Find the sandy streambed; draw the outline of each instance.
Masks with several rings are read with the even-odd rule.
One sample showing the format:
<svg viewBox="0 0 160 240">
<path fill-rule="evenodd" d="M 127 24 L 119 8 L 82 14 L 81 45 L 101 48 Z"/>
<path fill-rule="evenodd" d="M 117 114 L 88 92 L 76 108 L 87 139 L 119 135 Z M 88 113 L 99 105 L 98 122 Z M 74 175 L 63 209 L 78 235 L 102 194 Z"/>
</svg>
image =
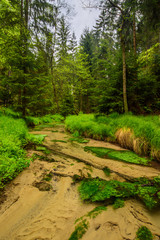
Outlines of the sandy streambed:
<svg viewBox="0 0 160 240">
<path fill-rule="evenodd" d="M 97 206 L 96 204 L 86 204 L 81 201 L 77 190 L 78 184 L 73 183 L 72 176 L 77 174 L 83 177 L 90 174 L 93 177 L 100 177 L 104 179 L 114 179 L 123 181 L 130 177 L 149 177 L 158 176 L 160 172 L 154 168 L 134 165 L 107 159 L 102 159 L 95 156 L 90 153 L 84 152 L 83 146 L 93 146 L 106 147 L 121 150 L 120 147 L 108 143 L 92 140 L 86 144 L 71 143 L 67 141 L 70 137 L 69 133 L 65 133 L 63 126 L 57 126 L 57 132 L 52 132 L 50 128 L 39 132 L 33 132 L 47 135 L 44 144 L 50 150 L 50 154 L 46 156 L 54 161 L 50 162 L 36 160 L 13 181 L 7 186 L 5 192 L 6 200 L 0 206 L 0 240 L 68 240 L 75 227 L 74 223 L 76 219 L 86 214 Z M 125 203 L 125 207 L 115 210 L 109 205 L 106 210 L 93 219 L 89 219 L 89 227 L 82 240 L 134 240 L 136 236 L 136 232 L 139 227 L 144 225 L 150 229 L 154 235 L 155 240 L 160 239 L 160 211 L 150 212 L 139 202 L 135 200 L 130 200 Z M 108 166 L 112 172 L 111 177 L 106 177 L 102 169 Z M 30 156 L 34 152 L 40 155 L 43 153 L 36 151 L 29 151 Z M 50 181 L 43 180 L 50 172 Z M 67 142 L 52 142 L 52 140 L 63 140 Z"/>
</svg>

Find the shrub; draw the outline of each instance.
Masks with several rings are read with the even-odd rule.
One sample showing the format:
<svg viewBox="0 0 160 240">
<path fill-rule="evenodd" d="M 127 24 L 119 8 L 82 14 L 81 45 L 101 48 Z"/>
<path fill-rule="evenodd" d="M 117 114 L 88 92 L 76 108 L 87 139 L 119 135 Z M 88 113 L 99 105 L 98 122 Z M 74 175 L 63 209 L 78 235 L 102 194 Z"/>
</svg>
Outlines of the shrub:
<svg viewBox="0 0 160 240">
<path fill-rule="evenodd" d="M 5 182 L 6 182 L 12 179 L 24 168 L 28 166 L 29 164 L 29 160 L 27 160 L 25 156 L 25 152 L 22 148 L 26 143 L 27 133 L 28 135 L 28 130 L 24 120 L 20 119 L 14 119 L 10 117 L 4 116 L 0 116 L 0 166 L 1 164 L 0 171 L 0 187 L 2 188 Z"/>
</svg>

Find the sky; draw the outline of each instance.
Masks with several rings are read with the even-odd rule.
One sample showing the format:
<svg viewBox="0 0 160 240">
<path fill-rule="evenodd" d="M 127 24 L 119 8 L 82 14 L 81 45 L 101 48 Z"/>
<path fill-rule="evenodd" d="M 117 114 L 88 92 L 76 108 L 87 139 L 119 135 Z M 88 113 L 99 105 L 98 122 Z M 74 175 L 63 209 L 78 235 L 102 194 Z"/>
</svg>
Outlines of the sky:
<svg viewBox="0 0 160 240">
<path fill-rule="evenodd" d="M 92 9 L 85 8 L 85 9 L 83 8 L 81 0 L 67 0 L 68 3 L 72 6 L 74 6 L 74 12 L 76 13 L 75 16 L 74 15 L 70 21 L 71 23 L 71 29 L 75 32 L 77 40 L 79 40 L 81 35 L 82 34 L 85 27 L 88 27 L 90 30 L 95 25 L 96 21 L 96 19 L 98 19 L 99 14 L 99 10 L 97 9 L 92 8 Z"/>
</svg>

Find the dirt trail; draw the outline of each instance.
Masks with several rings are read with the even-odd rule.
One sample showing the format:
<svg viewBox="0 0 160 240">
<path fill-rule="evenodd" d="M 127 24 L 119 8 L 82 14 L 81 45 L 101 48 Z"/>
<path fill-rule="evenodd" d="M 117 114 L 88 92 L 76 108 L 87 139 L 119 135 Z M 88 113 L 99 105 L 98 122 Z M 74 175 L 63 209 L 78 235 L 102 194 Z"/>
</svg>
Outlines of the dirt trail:
<svg viewBox="0 0 160 240">
<path fill-rule="evenodd" d="M 144 176 L 149 177 L 158 176 L 160 172 L 154 168 L 148 167 L 143 167 L 107 159 L 101 159 L 83 150 L 83 146 L 92 146 L 107 147 L 119 150 L 123 150 L 122 148 L 108 143 L 92 140 L 86 144 L 72 143 L 66 140 L 70 138 L 69 133 L 65 133 L 63 126 L 57 126 L 55 130 L 59 132 L 53 132 L 52 129 L 45 129 L 39 132 L 33 132 L 47 135 L 44 144 L 51 152 L 46 156 L 54 162 L 49 162 L 36 160 L 13 181 L 7 186 L 5 192 L 6 200 L 0 206 L 0 240 L 68 240 L 75 227 L 74 223 L 76 219 L 84 215 L 96 207 L 96 204 L 85 204 L 80 200 L 77 188 L 78 184 L 73 183 L 71 176 L 76 174 L 87 177 L 89 173 L 94 177 L 100 177 L 104 179 L 114 179 L 123 181 L 127 178 L 138 177 Z M 144 225 L 148 227 L 155 236 L 154 239 L 156 240 L 160 239 L 160 210 L 155 212 L 150 212 L 136 200 L 130 200 L 125 203 L 125 207 L 115 210 L 110 206 L 103 212 L 94 219 L 90 220 L 90 227 L 82 239 L 85 240 L 134 240 L 136 236 L 136 232 L 139 227 Z M 112 173 L 110 177 L 107 177 L 102 170 L 106 166 L 110 168 Z M 50 173 L 51 181 L 48 182 L 43 179 Z M 35 153 L 41 155 L 43 153 L 31 150 L 28 155 Z M 63 140 L 67 142 L 52 142 L 52 140 Z"/>
</svg>

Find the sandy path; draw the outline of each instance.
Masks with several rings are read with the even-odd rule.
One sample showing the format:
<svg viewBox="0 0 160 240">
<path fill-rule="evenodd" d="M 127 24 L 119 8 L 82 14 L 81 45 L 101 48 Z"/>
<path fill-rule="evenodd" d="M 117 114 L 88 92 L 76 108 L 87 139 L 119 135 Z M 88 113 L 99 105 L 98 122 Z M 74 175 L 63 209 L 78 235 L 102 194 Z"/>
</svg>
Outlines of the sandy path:
<svg viewBox="0 0 160 240">
<path fill-rule="evenodd" d="M 101 169 L 105 166 L 121 174 L 112 173 L 110 179 L 124 180 L 122 176 L 138 177 L 143 176 L 151 177 L 159 175 L 159 171 L 153 168 L 137 166 L 107 159 L 101 159 L 83 151 L 83 146 L 99 146 L 120 149 L 120 147 L 107 143 L 92 140 L 87 144 L 70 143 L 56 142 L 50 140 L 66 140 L 71 137 L 65 132 L 63 127 L 57 126 L 58 132 L 53 132 L 46 129 L 39 133 L 48 135 L 47 136 L 44 144 L 53 151 L 47 156 L 56 162 L 48 162 L 36 160 L 13 181 L 5 189 L 6 201 L 0 207 L 0 240 L 68 240 L 75 227 L 74 223 L 76 219 L 86 214 L 97 206 L 96 204 L 85 204 L 80 200 L 77 188 L 78 184 L 74 184 L 70 176 L 77 174 L 84 176 L 90 174 L 94 177 L 98 176 L 106 180 L 107 178 Z M 147 211 L 143 205 L 135 200 L 128 200 L 123 208 L 115 210 L 110 206 L 103 212 L 94 219 L 89 220 L 90 226 L 88 230 L 82 239 L 85 240 L 135 240 L 136 232 L 139 227 L 144 225 L 148 227 L 155 236 L 155 240 L 160 239 L 160 211 L 152 212 Z M 43 180 L 47 173 L 52 173 L 52 178 L 49 183 Z M 82 159 L 84 162 L 76 162 L 77 158 Z M 90 163 L 96 167 L 86 165 L 85 162 Z M 49 185 L 51 191 L 46 191 Z M 61 173 L 63 177 L 57 176 Z M 30 155 L 35 151 L 30 151 Z M 41 154 L 39 151 L 35 153 Z M 34 132 L 37 134 L 40 132 Z"/>
</svg>

